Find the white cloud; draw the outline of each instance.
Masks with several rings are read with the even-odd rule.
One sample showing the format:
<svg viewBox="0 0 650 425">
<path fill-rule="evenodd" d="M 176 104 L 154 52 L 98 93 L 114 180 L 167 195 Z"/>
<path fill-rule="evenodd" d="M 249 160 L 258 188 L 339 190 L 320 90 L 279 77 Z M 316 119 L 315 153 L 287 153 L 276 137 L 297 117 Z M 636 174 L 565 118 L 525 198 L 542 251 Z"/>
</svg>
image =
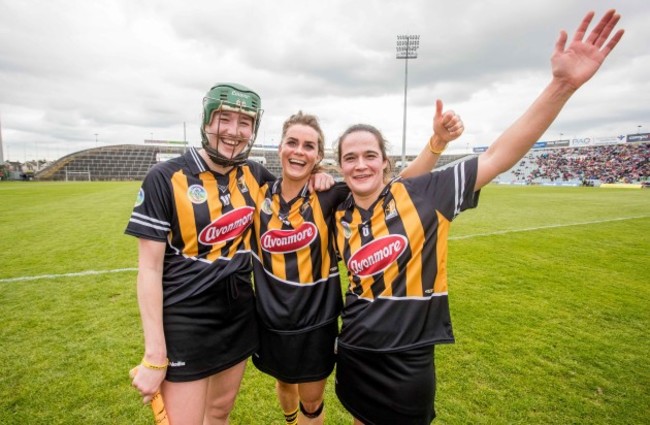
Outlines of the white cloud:
<svg viewBox="0 0 650 425">
<path fill-rule="evenodd" d="M 517 2 L 509 0 L 435 2 L 424 0 L 381 1 L 377 0 L 310 2 L 294 0 L 259 1 L 241 0 L 234 2 L 198 0 L 190 2 L 142 0 L 100 0 L 0 1 L 0 117 L 6 157 L 16 161 L 46 156 L 49 160 L 70 152 L 105 144 L 140 143 L 145 139 L 183 140 L 185 130 L 190 143 L 198 146 L 201 97 L 215 81 L 235 81 L 250 86 L 262 96 L 265 113 L 258 141 L 277 142 L 283 119 L 300 109 L 319 115 L 329 143 L 350 124 L 363 121 L 377 126 L 393 144 L 393 153 L 401 153 L 404 85 L 404 61 L 394 59 L 396 35 L 408 33 L 421 35 L 417 60 L 409 61 L 407 152 L 416 153 L 429 136 L 436 97 L 462 115 L 468 130 L 456 144 L 457 149 L 489 144 L 531 102 L 550 78 L 549 58 L 560 29 L 572 33 L 586 11 L 592 9 L 601 15 L 612 3 L 604 0 Z M 568 105 L 546 136 L 609 135 L 635 131 L 640 124 L 648 131 L 647 81 L 650 8 L 641 0 L 631 0 L 617 4 L 627 34 L 599 73 Z"/>
</svg>

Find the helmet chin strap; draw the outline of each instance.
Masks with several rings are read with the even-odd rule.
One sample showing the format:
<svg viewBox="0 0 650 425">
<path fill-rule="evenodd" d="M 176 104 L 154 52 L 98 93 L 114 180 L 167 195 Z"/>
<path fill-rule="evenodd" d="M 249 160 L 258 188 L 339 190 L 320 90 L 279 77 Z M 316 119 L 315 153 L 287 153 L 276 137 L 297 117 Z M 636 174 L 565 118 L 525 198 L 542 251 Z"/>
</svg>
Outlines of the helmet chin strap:
<svg viewBox="0 0 650 425">
<path fill-rule="evenodd" d="M 229 158 L 223 155 L 216 149 L 212 148 L 206 140 L 202 144 L 204 150 L 211 161 L 218 165 L 226 167 L 238 166 L 244 164 L 248 156 L 248 151 L 250 151 L 250 148 L 244 148 L 241 153 L 231 158 Z M 217 145 L 219 142 L 217 140 Z"/>
<path fill-rule="evenodd" d="M 228 167 L 238 166 L 245 163 L 253 144 L 254 135 L 247 141 L 239 137 L 240 143 L 246 143 L 246 145 L 239 154 L 228 158 L 219 152 L 218 147 L 221 142 L 222 137 L 219 137 L 218 134 L 210 133 L 215 137 L 217 146 L 216 149 L 210 146 L 208 135 L 203 129 L 202 132 L 202 146 L 210 160 L 216 164 L 221 166 Z"/>
<path fill-rule="evenodd" d="M 210 145 L 208 135 L 205 131 L 205 128 L 201 128 L 202 146 L 210 160 L 219 166 L 228 167 L 243 165 L 246 161 L 252 148 L 255 138 L 255 133 L 251 134 L 250 138 L 247 141 L 245 138 L 236 136 L 224 137 L 220 132 L 221 123 L 218 120 L 217 125 L 216 133 L 209 133 L 209 134 L 213 135 L 216 141 L 216 148 L 212 148 Z M 219 145 L 224 138 L 231 138 L 241 143 L 246 143 L 241 152 L 236 155 L 229 157 L 227 157 L 220 153 L 218 149 Z M 234 133 L 239 135 L 239 124 L 238 122 Z M 234 109 L 234 112 L 241 113 L 242 109 L 227 108 L 230 109 Z M 255 128 L 255 123 L 258 117 L 256 115 L 253 122 L 253 128 Z"/>
</svg>

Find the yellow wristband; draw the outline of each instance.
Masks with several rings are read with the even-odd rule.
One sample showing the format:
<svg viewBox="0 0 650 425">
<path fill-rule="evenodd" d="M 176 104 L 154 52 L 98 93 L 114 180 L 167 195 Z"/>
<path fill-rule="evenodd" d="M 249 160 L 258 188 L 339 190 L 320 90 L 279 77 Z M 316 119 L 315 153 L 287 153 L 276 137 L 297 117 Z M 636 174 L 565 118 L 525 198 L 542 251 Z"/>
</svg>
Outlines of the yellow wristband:
<svg viewBox="0 0 650 425">
<path fill-rule="evenodd" d="M 430 139 L 428 145 L 429 149 L 432 154 L 439 155 L 446 149 L 447 145 L 446 145 L 441 149 L 438 151 L 435 150 L 432 145 L 433 140 L 435 136 L 434 134 Z"/>
<path fill-rule="evenodd" d="M 163 370 L 167 368 L 169 364 L 169 359 L 166 358 L 165 363 L 164 365 L 156 365 L 148 362 L 143 358 L 140 364 L 147 368 L 155 370 Z"/>
</svg>

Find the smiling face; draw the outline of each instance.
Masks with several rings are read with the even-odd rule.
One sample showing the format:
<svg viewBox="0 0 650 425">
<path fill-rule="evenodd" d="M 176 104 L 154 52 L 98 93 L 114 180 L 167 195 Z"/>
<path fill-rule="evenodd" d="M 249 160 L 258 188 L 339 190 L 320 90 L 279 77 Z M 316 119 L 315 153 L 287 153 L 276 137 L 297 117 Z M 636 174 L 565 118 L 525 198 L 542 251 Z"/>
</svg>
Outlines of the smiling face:
<svg viewBox="0 0 650 425">
<path fill-rule="evenodd" d="M 246 114 L 225 110 L 214 112 L 211 119 L 210 124 L 205 126 L 205 131 L 208 138 L 209 144 L 212 148 L 217 149 L 220 154 L 227 158 L 232 158 L 242 152 L 247 145 L 253 133 L 254 119 Z"/>
<path fill-rule="evenodd" d="M 389 166 L 389 161 L 385 156 L 376 135 L 369 131 L 359 130 L 345 134 L 339 142 L 339 156 L 341 169 L 346 183 L 352 192 L 356 203 L 364 209 L 377 199 L 385 184 L 385 173 Z"/>
<path fill-rule="evenodd" d="M 309 125 L 301 124 L 293 124 L 286 130 L 279 148 L 279 153 L 281 161 L 283 179 L 295 181 L 304 184 L 309 179 L 314 168 L 322 158 L 319 147 L 319 135 L 317 131 Z"/>
</svg>

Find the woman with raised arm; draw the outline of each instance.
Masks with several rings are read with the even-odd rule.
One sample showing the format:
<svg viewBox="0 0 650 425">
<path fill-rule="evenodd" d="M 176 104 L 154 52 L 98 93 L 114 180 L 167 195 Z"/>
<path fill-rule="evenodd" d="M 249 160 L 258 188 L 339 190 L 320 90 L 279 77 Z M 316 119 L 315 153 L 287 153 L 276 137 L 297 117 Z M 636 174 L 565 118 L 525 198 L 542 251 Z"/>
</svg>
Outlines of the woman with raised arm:
<svg viewBox="0 0 650 425">
<path fill-rule="evenodd" d="M 335 215 L 335 235 L 337 248 L 347 267 L 350 284 L 346 294 L 342 317 L 343 323 L 338 341 L 336 392 L 342 404 L 355 417 L 355 424 L 397 424 L 404 425 L 429 424 L 436 415 L 433 405 L 435 391 L 434 345 L 454 342 L 447 298 L 447 240 L 451 221 L 463 210 L 477 206 L 480 189 L 519 161 L 548 128 L 573 93 L 593 76 L 623 35 L 623 29 L 612 34 L 620 16 L 610 9 L 585 39 L 586 32 L 594 13 L 587 14 L 567 47 L 567 33 L 562 30 L 552 57 L 552 80 L 522 116 L 517 120 L 481 155 L 438 172 L 415 178 L 386 180 L 385 173 L 388 163 L 383 137 L 376 128 L 368 125 L 355 125 L 346 130 L 338 141 L 338 160 L 352 196 L 340 205 Z"/>
</svg>

